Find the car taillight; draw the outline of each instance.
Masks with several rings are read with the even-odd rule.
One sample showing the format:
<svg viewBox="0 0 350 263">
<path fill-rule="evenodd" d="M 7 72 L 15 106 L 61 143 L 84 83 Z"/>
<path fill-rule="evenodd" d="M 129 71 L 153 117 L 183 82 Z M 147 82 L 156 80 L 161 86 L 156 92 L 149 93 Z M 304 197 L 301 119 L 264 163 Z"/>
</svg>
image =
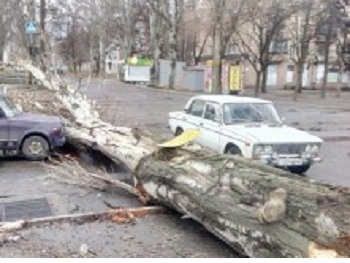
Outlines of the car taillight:
<svg viewBox="0 0 350 263">
<path fill-rule="evenodd" d="M 52 128 L 51 134 L 55 136 L 61 136 L 62 134 L 62 129 L 60 128 L 54 128 L 53 130 Z"/>
</svg>

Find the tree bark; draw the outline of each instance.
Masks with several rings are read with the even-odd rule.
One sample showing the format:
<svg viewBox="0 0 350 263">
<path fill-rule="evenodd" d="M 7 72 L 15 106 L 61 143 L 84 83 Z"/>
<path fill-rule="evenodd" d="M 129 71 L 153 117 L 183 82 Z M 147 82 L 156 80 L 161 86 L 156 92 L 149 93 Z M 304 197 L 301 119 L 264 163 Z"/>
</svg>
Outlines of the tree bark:
<svg viewBox="0 0 350 263">
<path fill-rule="evenodd" d="M 63 86 L 47 78 L 41 71 L 25 63 L 24 67 L 43 83 L 43 86 L 52 91 L 70 113 L 71 117 L 66 128 L 66 133 L 70 141 L 88 146 L 100 151 L 114 161 L 124 163 L 133 173 L 142 200 L 165 205 L 194 219 L 237 251 L 251 257 L 305 257 L 318 255 L 350 257 L 350 190 L 317 183 L 246 159 L 213 154 L 208 152 L 182 149 L 160 149 L 152 136 L 138 130 L 116 127 L 102 121 L 90 102 L 69 86 Z"/>
<path fill-rule="evenodd" d="M 262 71 L 261 73 L 261 71 L 257 71 L 256 74 L 256 83 L 254 91 L 254 95 L 255 97 L 259 97 L 260 93 L 261 76 Z"/>
<path fill-rule="evenodd" d="M 267 93 L 267 78 L 268 72 L 267 67 L 264 71 L 263 69 L 262 78 L 261 89 L 261 93 Z"/>
<path fill-rule="evenodd" d="M 45 47 L 46 23 L 46 15 L 47 9 L 46 4 L 46 0 L 40 0 L 40 28 L 41 32 L 40 41 L 41 66 L 41 70 L 44 72 L 46 72 L 45 61 L 44 62 L 46 54 L 44 53 L 46 52 Z"/>
<path fill-rule="evenodd" d="M 334 29 L 334 19 L 333 15 L 334 11 L 333 2 L 329 2 L 330 6 L 329 7 L 329 17 L 330 21 L 327 24 L 327 30 L 325 42 L 325 57 L 324 68 L 325 68 L 323 80 L 321 90 L 321 98 L 326 98 L 326 93 L 328 81 L 329 65 L 329 58 L 330 48 L 331 44 L 332 32 Z"/>
<path fill-rule="evenodd" d="M 151 70 L 151 85 L 157 86 L 159 81 L 159 59 L 160 53 L 158 40 L 159 38 L 159 27 L 158 23 L 160 23 L 158 16 L 155 11 L 152 8 L 150 11 L 150 33 L 151 45 L 153 57 L 153 64 Z"/>
<path fill-rule="evenodd" d="M 222 28 L 221 21 L 220 17 L 218 17 L 216 22 L 214 26 L 214 36 L 213 65 L 213 91 L 212 89 L 213 94 L 221 94 L 222 92 L 222 78 L 221 73 L 222 61 L 221 50 Z M 217 4 L 221 5 L 219 4 L 223 1 L 219 1 Z M 215 15 L 217 16 L 221 16 L 220 15 L 220 13 Z M 219 12 L 220 9 L 216 11 Z"/>
<path fill-rule="evenodd" d="M 312 183 L 306 179 L 270 168 L 239 158 L 223 156 L 210 156 L 199 153 L 176 151 L 169 154 L 162 154 L 158 153 L 144 158 L 137 167 L 135 174 L 151 200 L 172 208 L 194 219 L 237 251 L 250 257 L 308 257 L 310 245 L 315 242 L 327 248 L 337 250 L 339 254 L 348 255 L 350 249 L 345 242 L 350 232 L 349 223 L 344 215 L 350 216 L 350 194 L 348 189 L 335 189 L 329 186 Z M 263 224 L 257 220 L 257 211 L 267 202 L 270 192 L 278 188 L 283 188 L 288 193 L 287 212 L 284 219 L 273 224 Z M 326 226 L 327 221 L 331 224 Z"/>
<path fill-rule="evenodd" d="M 297 63 L 296 65 L 297 69 L 297 78 L 295 87 L 294 92 L 294 101 L 297 101 L 298 99 L 298 93 L 300 93 L 302 89 L 302 81 L 304 68 L 304 64 Z"/>
<path fill-rule="evenodd" d="M 177 43 L 177 37 L 176 14 L 173 14 L 174 17 L 171 24 L 169 34 L 169 51 L 170 65 L 169 84 L 169 89 L 173 89 L 175 88 L 176 76 L 176 67 L 177 53 L 176 49 Z"/>
<path fill-rule="evenodd" d="M 100 70 L 99 72 L 103 77 L 106 72 L 106 61 L 105 48 L 105 35 L 104 30 L 103 28 L 101 34 L 100 32 L 99 47 L 99 55 Z"/>
<path fill-rule="evenodd" d="M 337 84 L 336 89 L 337 94 L 337 98 L 340 98 L 341 96 L 341 90 L 343 83 L 342 78 L 343 80 L 343 76 L 345 72 L 344 69 L 344 65 L 343 67 L 342 63 L 338 63 L 340 64 L 339 69 Z"/>
</svg>

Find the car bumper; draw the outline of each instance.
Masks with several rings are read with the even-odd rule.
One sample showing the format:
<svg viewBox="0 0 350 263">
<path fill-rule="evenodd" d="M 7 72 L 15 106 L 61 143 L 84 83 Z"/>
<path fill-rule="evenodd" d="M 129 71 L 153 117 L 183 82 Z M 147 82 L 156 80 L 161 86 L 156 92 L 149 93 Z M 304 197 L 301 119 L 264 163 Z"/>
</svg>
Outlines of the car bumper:
<svg viewBox="0 0 350 263">
<path fill-rule="evenodd" d="M 52 148 L 60 147 L 65 145 L 66 141 L 66 137 L 62 136 L 64 137 L 56 138 L 52 138 L 51 143 Z"/>
<path fill-rule="evenodd" d="M 322 162 L 322 159 L 318 157 L 316 158 L 291 158 L 293 157 L 289 158 L 288 157 L 286 158 L 279 158 L 273 159 L 275 158 L 269 158 L 261 159 L 260 161 L 265 164 L 278 167 L 293 167 L 298 166 L 313 165 L 313 164 Z"/>
</svg>

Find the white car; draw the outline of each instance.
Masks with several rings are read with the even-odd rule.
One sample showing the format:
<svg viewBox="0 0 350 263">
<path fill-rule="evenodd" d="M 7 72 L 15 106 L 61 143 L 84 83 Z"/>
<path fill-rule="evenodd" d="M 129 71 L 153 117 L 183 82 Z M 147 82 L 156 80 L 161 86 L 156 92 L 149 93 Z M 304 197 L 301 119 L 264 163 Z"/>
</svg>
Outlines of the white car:
<svg viewBox="0 0 350 263">
<path fill-rule="evenodd" d="M 224 95 L 203 95 L 190 99 L 184 111 L 174 112 L 169 113 L 169 122 L 170 128 L 175 135 L 179 135 L 186 130 L 198 129 L 201 131 L 200 136 L 195 141 L 200 145 L 219 153 L 226 154 L 240 155 L 246 158 L 258 160 L 265 164 L 288 170 L 293 173 L 299 174 L 303 174 L 307 172 L 313 164 L 321 161 L 319 153 L 323 141 L 319 138 L 302 131 L 283 125 L 282 121 L 279 116 L 272 102 L 253 98 Z"/>
</svg>

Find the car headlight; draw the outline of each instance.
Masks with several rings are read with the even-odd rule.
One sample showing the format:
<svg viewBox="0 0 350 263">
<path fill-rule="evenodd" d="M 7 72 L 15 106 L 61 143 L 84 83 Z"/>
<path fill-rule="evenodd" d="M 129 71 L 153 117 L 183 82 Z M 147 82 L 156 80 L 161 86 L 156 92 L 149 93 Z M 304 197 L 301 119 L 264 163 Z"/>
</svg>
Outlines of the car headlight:
<svg viewBox="0 0 350 263">
<path fill-rule="evenodd" d="M 307 145 L 306 149 L 305 150 L 306 153 L 311 153 L 312 147 L 312 145 Z"/>
<path fill-rule="evenodd" d="M 318 145 L 314 145 L 311 149 L 311 153 L 314 154 L 318 154 L 320 150 L 320 146 Z"/>
<path fill-rule="evenodd" d="M 256 146 L 254 150 L 254 154 L 257 155 L 262 155 L 263 151 L 264 151 L 264 147 L 262 146 Z"/>
<path fill-rule="evenodd" d="M 268 155 L 272 155 L 274 151 L 272 146 L 268 145 L 257 145 L 256 147 L 255 145 L 254 151 L 254 155 L 257 156 Z"/>
<path fill-rule="evenodd" d="M 307 154 L 309 156 L 314 157 L 319 155 L 320 147 L 320 145 L 315 144 L 309 145 L 308 144 L 305 150 L 305 154 Z"/>
<path fill-rule="evenodd" d="M 313 154 L 317 154 L 319 152 L 320 148 L 320 146 L 318 145 L 307 145 L 305 152 L 308 153 Z"/>
</svg>

